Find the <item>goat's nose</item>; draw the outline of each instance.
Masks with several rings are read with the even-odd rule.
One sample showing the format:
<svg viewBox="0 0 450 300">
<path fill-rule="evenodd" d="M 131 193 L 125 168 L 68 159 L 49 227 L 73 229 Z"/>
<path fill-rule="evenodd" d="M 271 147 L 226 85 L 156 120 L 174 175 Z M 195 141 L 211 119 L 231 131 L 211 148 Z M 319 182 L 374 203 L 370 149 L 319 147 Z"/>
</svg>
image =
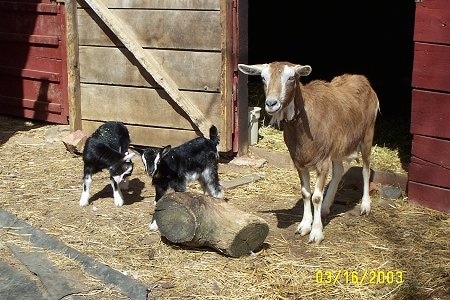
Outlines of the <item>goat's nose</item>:
<svg viewBox="0 0 450 300">
<path fill-rule="evenodd" d="M 266 99 L 265 103 L 267 107 L 272 107 L 276 105 L 278 101 L 275 99 L 270 98 Z"/>
</svg>

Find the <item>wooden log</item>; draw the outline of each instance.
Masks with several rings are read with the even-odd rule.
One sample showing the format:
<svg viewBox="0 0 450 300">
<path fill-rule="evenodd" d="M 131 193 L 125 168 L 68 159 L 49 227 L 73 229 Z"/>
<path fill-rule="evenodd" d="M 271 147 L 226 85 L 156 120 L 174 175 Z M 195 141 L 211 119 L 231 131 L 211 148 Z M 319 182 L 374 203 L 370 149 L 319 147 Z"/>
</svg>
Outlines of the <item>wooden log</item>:
<svg viewBox="0 0 450 300">
<path fill-rule="evenodd" d="M 269 226 L 262 218 L 242 211 L 223 200 L 210 197 L 199 193 L 187 192 L 173 192 L 165 195 L 157 202 L 154 215 L 157 224 L 161 235 L 171 242 L 193 247 L 211 247 L 226 255 L 233 257 L 238 257 L 249 254 L 261 245 L 267 236 L 269 230 Z"/>
</svg>

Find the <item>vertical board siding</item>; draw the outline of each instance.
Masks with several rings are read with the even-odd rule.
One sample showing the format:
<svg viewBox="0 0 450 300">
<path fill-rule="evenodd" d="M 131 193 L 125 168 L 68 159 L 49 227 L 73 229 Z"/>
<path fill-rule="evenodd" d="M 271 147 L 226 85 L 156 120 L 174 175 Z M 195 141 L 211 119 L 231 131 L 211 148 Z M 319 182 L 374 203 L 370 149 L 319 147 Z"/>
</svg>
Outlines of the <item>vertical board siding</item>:
<svg viewBox="0 0 450 300">
<path fill-rule="evenodd" d="M 1 112 L 10 115 L 64 124 L 68 124 L 67 77 L 65 42 L 64 6 L 50 1 L 19 1 L 0 1 L 0 39 L 1 43 L 0 68 L 0 85 L 4 88 L 0 89 L 0 104 L 2 108 Z"/>
<path fill-rule="evenodd" d="M 413 135 L 413 142 L 411 152 L 412 156 L 408 174 L 408 200 L 437 210 L 450 211 L 450 128 L 449 124 L 450 116 L 450 27 L 450 1 L 444 0 L 427 0 L 416 3 L 416 14 L 414 36 L 415 41 L 412 86 L 413 86 L 412 97 L 411 126 L 410 130 Z"/>
</svg>

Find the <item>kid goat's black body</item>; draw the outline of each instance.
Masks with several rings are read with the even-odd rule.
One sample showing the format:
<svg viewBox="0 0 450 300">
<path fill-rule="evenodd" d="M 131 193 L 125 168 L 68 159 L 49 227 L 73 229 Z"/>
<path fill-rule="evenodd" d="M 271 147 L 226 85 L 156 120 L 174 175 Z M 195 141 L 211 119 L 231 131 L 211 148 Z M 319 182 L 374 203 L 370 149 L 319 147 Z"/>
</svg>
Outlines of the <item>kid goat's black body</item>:
<svg viewBox="0 0 450 300">
<path fill-rule="evenodd" d="M 177 192 L 182 192 L 186 191 L 188 183 L 195 180 L 199 181 L 205 194 L 210 195 L 216 198 L 223 198 L 223 192 L 222 187 L 219 181 L 218 170 L 218 165 L 219 157 L 217 147 L 219 143 L 219 136 L 216 126 L 210 127 L 210 138 L 198 137 L 183 144 L 177 147 L 172 148 L 170 145 L 162 148 L 148 148 L 143 151 L 142 156 L 142 160 L 148 175 L 152 177 L 152 183 L 155 187 L 156 194 L 155 199 L 156 203 L 170 188 Z M 152 222 L 149 227 L 153 230 L 157 229 L 156 223 Z"/>
<path fill-rule="evenodd" d="M 83 152 L 84 171 L 83 180 L 83 191 L 80 200 L 80 206 L 85 206 L 89 204 L 89 190 L 92 180 L 92 175 L 105 169 L 109 169 L 111 185 L 113 190 L 115 205 L 119 206 L 123 205 L 123 197 L 119 185 L 124 179 L 132 174 L 133 168 L 133 163 L 131 159 L 136 153 L 128 153 L 128 148 L 130 144 L 130 138 L 128 130 L 123 123 L 114 121 L 109 121 L 100 126 L 86 141 Z"/>
</svg>

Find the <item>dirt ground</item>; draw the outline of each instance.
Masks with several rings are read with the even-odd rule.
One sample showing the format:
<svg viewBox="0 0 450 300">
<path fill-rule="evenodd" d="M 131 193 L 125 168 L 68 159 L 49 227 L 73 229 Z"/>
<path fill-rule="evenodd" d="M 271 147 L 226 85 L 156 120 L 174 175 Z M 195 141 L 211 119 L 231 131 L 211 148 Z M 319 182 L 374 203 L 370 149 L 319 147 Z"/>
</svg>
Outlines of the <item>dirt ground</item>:
<svg viewBox="0 0 450 300">
<path fill-rule="evenodd" d="M 381 198 L 374 189 L 372 211 L 369 216 L 360 216 L 358 204 L 362 193 L 353 186 L 341 185 L 331 214 L 324 220 L 325 240 L 319 244 L 308 244 L 308 237 L 294 234 L 301 217 L 303 209 L 297 174 L 293 168 L 266 163 L 262 166 L 238 165 L 224 162 L 219 165 L 221 180 L 227 181 L 251 174 L 259 174 L 265 178 L 224 191 L 226 200 L 237 208 L 261 217 L 269 224 L 269 234 L 261 248 L 252 255 L 238 258 L 227 257 L 211 249 L 194 249 L 171 244 L 162 240 L 159 234 L 148 230 L 154 207 L 154 189 L 139 160 L 135 160 L 135 169 L 131 178 L 129 190 L 124 191 L 125 206 L 115 207 L 106 171 L 93 176 L 90 206 L 80 207 L 78 203 L 81 193 L 82 157 L 69 153 L 60 140 L 52 138 L 56 132 L 60 137 L 69 133 L 58 126 L 0 116 L 0 207 L 72 248 L 77 250 L 148 287 L 148 299 L 450 299 L 450 219 L 448 214 L 409 204 L 405 196 L 395 200 Z M 46 255 L 61 268 L 70 271 L 87 285 L 86 291 L 76 294 L 81 299 L 128 299 L 116 286 L 105 284 L 87 273 L 77 261 L 56 251 L 46 251 Z M 0 228 L 0 261 L 14 265 L 18 264 L 9 246 L 13 244 L 32 249 L 26 237 L 15 234 L 13 228 Z M 249 157 L 256 160 L 260 158 L 250 153 Z M 195 184 L 190 188 L 195 191 L 199 189 Z"/>
</svg>

